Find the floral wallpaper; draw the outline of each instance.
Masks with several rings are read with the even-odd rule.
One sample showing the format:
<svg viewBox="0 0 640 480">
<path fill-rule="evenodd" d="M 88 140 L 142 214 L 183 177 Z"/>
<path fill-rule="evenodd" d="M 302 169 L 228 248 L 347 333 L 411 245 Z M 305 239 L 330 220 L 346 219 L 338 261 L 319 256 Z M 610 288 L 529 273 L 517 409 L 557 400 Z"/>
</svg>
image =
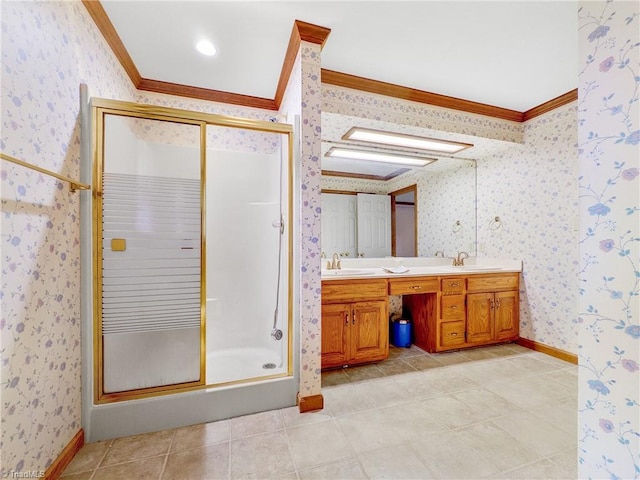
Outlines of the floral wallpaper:
<svg viewBox="0 0 640 480">
<path fill-rule="evenodd" d="M 330 190 L 379 194 L 384 194 L 388 193 L 388 181 L 363 179 L 337 176 L 330 176 L 322 175 L 322 190 Z"/>
<path fill-rule="evenodd" d="M 2 413 L 0 448 L 2 455 L 1 477 L 10 476 L 11 472 L 44 471 L 58 456 L 81 427 L 81 358 L 79 197 L 88 193 L 69 194 L 68 186 L 40 174 L 3 161 L 0 170 L 2 185 L 2 279 L 0 296 L 2 303 L 0 358 Z M 281 120 L 274 112 L 136 91 L 81 2 L 2 2 L 2 134 L 0 148 L 2 152 L 74 178 L 79 178 L 80 138 L 79 107 L 79 84 L 88 84 L 90 96 L 152 104 L 269 121 L 272 117 Z M 247 148 L 271 150 L 273 138 L 237 135 L 233 130 L 213 132 L 217 148 L 241 150 Z"/>
<path fill-rule="evenodd" d="M 458 252 L 465 251 L 473 256 L 475 250 L 476 230 L 475 194 L 476 178 L 475 162 L 469 161 L 452 169 L 440 171 L 430 174 L 426 171 L 414 177 L 414 181 L 417 185 L 418 235 L 418 256 L 434 256 L 437 251 L 443 251 L 445 255 L 451 257 L 456 256 Z M 394 190 L 398 190 L 392 181 L 390 187 Z"/>
<path fill-rule="evenodd" d="M 576 243 L 578 210 L 577 203 L 577 106 L 572 103 L 524 123 L 524 143 L 513 147 L 506 152 L 480 159 L 477 164 L 478 187 L 478 254 L 482 256 L 500 257 L 523 261 L 520 294 L 520 336 L 572 353 L 577 353 L 577 326 L 575 300 L 578 249 Z"/>
<path fill-rule="evenodd" d="M 581 478 L 640 479 L 640 155 L 640 4 L 636 2 L 614 1 L 579 2 L 579 99 L 578 103 L 579 201 L 578 321 L 580 326 L 578 349 L 580 366 L 579 383 L 579 472 Z"/>
<path fill-rule="evenodd" d="M 322 85 L 322 111 L 360 118 L 437 130 L 443 132 L 459 134 L 517 143 L 522 142 L 522 129 L 520 123 L 504 120 L 448 109 L 350 89 L 331 85 Z M 340 136 L 346 132 L 341 130 Z"/>
<path fill-rule="evenodd" d="M 579 355 L 580 360 L 579 453 L 581 478 L 639 478 L 640 381 L 639 222 L 640 209 L 639 118 L 639 12 L 638 2 L 598 1 L 580 3 L 579 20 L 580 71 L 578 104 L 568 105 L 522 124 L 443 109 L 333 86 L 320 86 L 320 46 L 303 43 L 283 111 L 302 114 L 300 173 L 300 239 L 301 396 L 314 395 L 320 392 L 320 217 L 320 188 L 330 188 L 320 174 L 320 110 L 387 122 L 399 123 L 513 143 L 508 149 L 477 159 L 478 253 L 524 260 L 522 335 Z M 2 304 L 0 364 L 2 402 L 1 477 L 18 471 L 46 469 L 79 430 L 81 389 L 80 306 L 78 194 L 69 194 L 66 185 L 2 161 L 0 173 L 2 184 Z M 91 95 L 250 118 L 269 119 L 273 112 L 136 91 L 80 2 L 2 2 L 2 151 L 77 179 L 79 175 L 78 84 L 88 83 Z M 411 178 L 398 179 L 389 192 L 415 182 Z M 576 165 L 576 144 L 580 162 Z"/>
<path fill-rule="evenodd" d="M 283 121 L 276 112 L 193 99 L 143 91 L 137 91 L 135 103 L 148 104 L 177 109 L 200 112 L 265 121 Z M 228 127 L 207 126 L 207 146 L 212 149 L 269 153 L 275 151 L 280 148 L 280 139 L 277 135 Z M 184 135 L 176 125 L 167 122 L 164 128 L 144 129 L 144 121 L 137 121 L 139 128 L 134 129 L 138 137 L 150 142 L 175 144 L 188 146 L 190 137 Z"/>
<path fill-rule="evenodd" d="M 320 335 L 321 297 L 320 223 L 321 203 L 321 120 L 320 45 L 302 41 L 300 49 L 301 69 L 301 155 L 299 167 L 300 189 L 300 283 L 300 337 L 301 347 L 299 396 L 306 397 L 320 394 L 321 386 L 321 339 Z"/>
<path fill-rule="evenodd" d="M 35 172 L 3 161 L 0 166 L 2 185 L 2 273 L 1 290 L 2 306 L 0 360 L 1 384 L 1 438 L 2 464 L 0 476 L 4 478 L 21 471 L 44 471 L 81 428 L 81 364 L 79 198 L 87 193 L 70 194 L 67 185 Z M 79 83 L 90 83 L 92 94 L 131 100 L 134 94 L 133 87 L 80 2 L 2 2 L 2 133 L 0 148 L 2 152 L 74 178 L 79 178 L 80 139 L 79 114 Z"/>
</svg>

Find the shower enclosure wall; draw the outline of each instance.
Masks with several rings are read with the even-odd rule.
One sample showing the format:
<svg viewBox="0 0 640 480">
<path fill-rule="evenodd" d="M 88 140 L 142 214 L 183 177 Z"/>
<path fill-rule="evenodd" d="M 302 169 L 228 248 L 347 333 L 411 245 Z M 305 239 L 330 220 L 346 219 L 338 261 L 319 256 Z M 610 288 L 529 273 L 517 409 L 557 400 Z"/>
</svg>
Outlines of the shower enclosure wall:
<svg viewBox="0 0 640 480">
<path fill-rule="evenodd" d="M 97 99 L 92 99 L 95 133 L 93 172 L 93 226 L 84 226 L 84 241 L 91 230 L 95 254 L 90 275 L 84 264 L 84 277 L 95 278 L 92 286 L 93 319 L 84 323 L 92 333 L 92 353 L 84 358 L 94 364 L 92 370 L 86 370 L 85 383 L 95 393 L 85 412 L 84 430 L 89 441 L 205 421 L 295 404 L 294 354 L 292 252 L 292 180 L 293 128 L 289 125 L 204 114 Z M 248 394 L 260 402 L 248 401 Z"/>
</svg>

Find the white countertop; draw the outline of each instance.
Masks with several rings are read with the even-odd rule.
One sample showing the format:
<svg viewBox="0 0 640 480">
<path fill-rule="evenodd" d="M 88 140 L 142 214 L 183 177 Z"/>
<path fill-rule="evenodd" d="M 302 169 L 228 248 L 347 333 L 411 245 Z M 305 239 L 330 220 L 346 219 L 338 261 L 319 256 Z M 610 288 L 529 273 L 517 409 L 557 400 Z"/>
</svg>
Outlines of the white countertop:
<svg viewBox="0 0 640 480">
<path fill-rule="evenodd" d="M 391 258 L 365 259 L 341 259 L 341 269 L 332 270 L 326 269 L 327 260 L 323 259 L 322 280 L 329 280 L 379 278 L 396 278 L 424 276 L 461 275 L 468 275 L 494 273 L 522 272 L 522 261 L 477 257 L 472 257 L 465 260 L 465 265 L 458 267 L 452 265 L 452 260 L 447 258 L 435 257 Z M 393 273 L 402 271 L 404 273 Z"/>
</svg>

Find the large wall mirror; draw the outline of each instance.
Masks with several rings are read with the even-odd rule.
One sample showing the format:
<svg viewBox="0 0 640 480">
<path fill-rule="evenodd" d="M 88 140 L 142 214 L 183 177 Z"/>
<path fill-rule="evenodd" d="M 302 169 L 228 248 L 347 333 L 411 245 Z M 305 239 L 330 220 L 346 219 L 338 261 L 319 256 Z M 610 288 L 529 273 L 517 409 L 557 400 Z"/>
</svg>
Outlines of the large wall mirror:
<svg viewBox="0 0 640 480">
<path fill-rule="evenodd" d="M 390 256 L 433 256 L 440 251 L 451 258 L 461 251 L 476 255 L 476 159 L 503 148 L 505 142 L 484 138 L 403 124 L 346 115 L 322 110 L 322 249 L 329 258 L 335 253 L 350 257 Z M 355 150 L 365 150 L 370 159 L 357 158 Z M 449 152 L 436 153 L 435 148 L 450 148 Z"/>
<path fill-rule="evenodd" d="M 385 181 L 331 174 L 323 176 L 322 215 L 322 249 L 328 257 L 336 253 L 344 257 L 415 256 L 433 256 L 441 250 L 447 256 L 453 256 L 461 250 L 473 255 L 476 251 L 476 161 L 467 159 L 441 158 L 436 162 L 421 168 L 411 170 L 393 179 Z M 372 208 L 368 204 L 365 212 L 361 212 L 364 198 L 370 202 L 372 197 L 376 202 Z M 380 214 L 371 221 L 371 209 Z M 389 210 L 383 209 L 386 203 Z M 388 222 L 383 219 L 388 215 Z"/>
</svg>

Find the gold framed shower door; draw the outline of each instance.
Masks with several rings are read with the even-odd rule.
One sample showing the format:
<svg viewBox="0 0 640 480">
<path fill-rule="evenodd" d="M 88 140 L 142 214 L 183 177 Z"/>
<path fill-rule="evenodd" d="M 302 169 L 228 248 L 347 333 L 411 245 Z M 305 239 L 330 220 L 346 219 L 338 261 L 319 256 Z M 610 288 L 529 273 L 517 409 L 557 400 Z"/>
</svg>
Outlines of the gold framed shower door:
<svg viewBox="0 0 640 480">
<path fill-rule="evenodd" d="M 93 383 L 95 404 L 102 404 L 191 391 L 289 376 L 293 374 L 293 187 L 293 154 L 294 142 L 292 125 L 273 122 L 235 117 L 99 98 L 92 98 L 91 103 L 93 132 L 92 153 L 93 164 L 92 181 L 92 245 L 94 249 L 93 262 Z M 102 213 L 103 176 L 105 156 L 105 119 L 109 115 L 164 121 L 200 127 L 200 209 L 201 215 L 200 266 L 200 379 L 196 381 L 136 389 L 119 392 L 107 393 L 104 389 L 104 359 L 102 325 L 103 262 L 101 253 L 103 248 L 102 233 Z M 287 135 L 287 196 L 288 200 L 287 279 L 287 372 L 215 384 L 206 384 L 206 181 L 206 129 L 208 125 Z"/>
</svg>

